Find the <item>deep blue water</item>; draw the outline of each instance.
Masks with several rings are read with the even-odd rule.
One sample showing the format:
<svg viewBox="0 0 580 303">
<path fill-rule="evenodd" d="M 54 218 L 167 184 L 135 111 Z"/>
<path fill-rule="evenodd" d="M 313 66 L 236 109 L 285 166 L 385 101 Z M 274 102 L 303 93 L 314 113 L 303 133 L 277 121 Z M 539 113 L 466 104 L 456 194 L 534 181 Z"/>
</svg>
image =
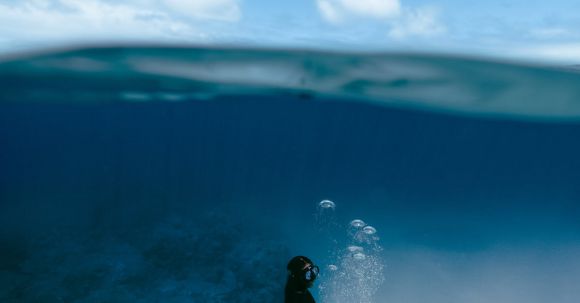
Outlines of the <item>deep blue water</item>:
<svg viewBox="0 0 580 303">
<path fill-rule="evenodd" d="M 0 78 L 3 82 L 0 109 L 0 301 L 4 302 L 281 302 L 286 262 L 292 255 L 305 254 L 321 265 L 323 272 L 313 292 L 320 302 L 578 302 L 580 295 L 576 282 L 580 269 L 580 142 L 578 73 L 563 70 L 457 58 L 413 57 L 387 57 L 386 62 L 408 62 L 393 69 L 398 74 L 380 82 L 373 73 L 374 84 L 370 89 L 364 72 L 347 64 L 340 72 L 319 66 L 313 69 L 324 84 L 333 74 L 357 75 L 346 91 L 306 84 L 304 89 L 284 85 L 284 79 L 295 79 L 296 70 L 271 76 L 277 81 L 264 83 L 264 67 L 288 61 L 316 65 L 321 54 L 283 52 L 257 53 L 230 50 L 223 62 L 235 57 L 241 74 L 260 75 L 249 84 L 220 70 L 220 50 L 178 50 L 191 56 L 180 71 L 156 78 L 140 65 L 119 65 L 114 54 L 123 53 L 125 63 L 140 55 L 160 64 L 173 58 L 175 50 L 158 50 L 88 51 L 19 58 L 0 63 Z M 328 265 L 339 264 L 339 270 L 357 270 L 342 252 L 355 241 L 346 232 L 351 219 L 363 219 L 377 229 L 378 239 L 360 246 L 377 248 L 361 267 L 363 278 L 341 279 L 329 272 Z M 365 56 L 331 54 L 336 62 L 357 62 L 356 67 L 364 66 Z M 337 203 L 331 215 L 316 207 L 325 198 Z M 434 65 L 439 72 L 449 66 L 454 76 L 429 74 Z M 465 95 L 450 104 L 440 101 L 454 92 Z M 379 274 L 364 269 L 367 265 L 381 266 Z M 331 294 L 347 288 L 349 298 Z M 493 106 L 470 101 L 488 99 Z M 198 66 L 206 60 L 213 62 L 209 68 Z M 524 83 L 532 83 L 528 91 L 520 91 Z M 361 283 L 377 283 L 361 291 Z M 551 94 L 539 88 L 560 88 Z M 392 88 L 376 93 L 381 84 Z M 510 81 L 510 72 L 519 75 Z"/>
</svg>

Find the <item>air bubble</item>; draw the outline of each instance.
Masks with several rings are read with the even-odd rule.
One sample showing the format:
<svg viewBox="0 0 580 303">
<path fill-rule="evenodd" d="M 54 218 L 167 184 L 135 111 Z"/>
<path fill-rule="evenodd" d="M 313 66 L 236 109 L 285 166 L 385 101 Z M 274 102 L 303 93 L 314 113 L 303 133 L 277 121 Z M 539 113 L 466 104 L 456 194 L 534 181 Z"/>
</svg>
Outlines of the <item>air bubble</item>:
<svg viewBox="0 0 580 303">
<path fill-rule="evenodd" d="M 338 270 L 338 267 L 336 265 L 332 265 L 332 264 L 328 266 L 328 268 L 330 271 L 334 271 Z"/>
<path fill-rule="evenodd" d="M 363 232 L 368 235 L 372 235 L 376 233 L 376 229 L 374 227 L 370 226 L 366 226 L 363 228 Z"/>
<path fill-rule="evenodd" d="M 347 249 L 351 252 L 362 252 L 364 250 L 363 247 L 352 245 L 350 246 L 348 246 Z"/>
<path fill-rule="evenodd" d="M 356 220 L 351 221 L 350 225 L 356 228 L 361 228 L 365 226 L 366 225 L 364 221 L 358 219 L 354 219 Z"/>
<path fill-rule="evenodd" d="M 335 203 L 333 201 L 327 200 L 322 200 L 319 204 L 320 207 L 324 209 L 334 209 L 335 207 Z"/>
<path fill-rule="evenodd" d="M 364 260 L 366 259 L 366 255 L 362 253 L 358 252 L 358 253 L 353 254 L 353 258 L 357 260 Z"/>
</svg>

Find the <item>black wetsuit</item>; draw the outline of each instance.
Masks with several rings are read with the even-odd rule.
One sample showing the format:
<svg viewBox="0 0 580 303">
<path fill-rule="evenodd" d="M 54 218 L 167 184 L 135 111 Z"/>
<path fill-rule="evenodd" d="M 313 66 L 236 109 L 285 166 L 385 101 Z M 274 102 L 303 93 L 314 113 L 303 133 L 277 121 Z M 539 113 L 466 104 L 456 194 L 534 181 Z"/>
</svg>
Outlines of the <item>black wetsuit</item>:
<svg viewBox="0 0 580 303">
<path fill-rule="evenodd" d="M 307 288 L 292 280 L 288 280 L 285 289 L 285 303 L 316 303 L 312 295 Z"/>
</svg>

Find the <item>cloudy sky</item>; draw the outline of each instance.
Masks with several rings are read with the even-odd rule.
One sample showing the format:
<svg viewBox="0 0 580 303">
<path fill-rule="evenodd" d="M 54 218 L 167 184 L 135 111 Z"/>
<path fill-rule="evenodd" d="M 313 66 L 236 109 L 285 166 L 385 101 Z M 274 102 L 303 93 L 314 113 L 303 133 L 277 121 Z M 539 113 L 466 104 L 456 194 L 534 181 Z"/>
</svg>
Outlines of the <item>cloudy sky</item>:
<svg viewBox="0 0 580 303">
<path fill-rule="evenodd" d="M 580 18 L 577 0 L 499 0 L 477 1 L 445 0 L 301 0 L 283 1 L 259 0 L 1 0 L 0 5 L 0 53 L 11 53 L 23 50 L 74 44 L 112 42 L 149 42 L 198 45 L 203 44 L 339 49 L 362 51 L 384 50 L 389 51 L 442 52 L 543 60 L 580 62 Z"/>
</svg>

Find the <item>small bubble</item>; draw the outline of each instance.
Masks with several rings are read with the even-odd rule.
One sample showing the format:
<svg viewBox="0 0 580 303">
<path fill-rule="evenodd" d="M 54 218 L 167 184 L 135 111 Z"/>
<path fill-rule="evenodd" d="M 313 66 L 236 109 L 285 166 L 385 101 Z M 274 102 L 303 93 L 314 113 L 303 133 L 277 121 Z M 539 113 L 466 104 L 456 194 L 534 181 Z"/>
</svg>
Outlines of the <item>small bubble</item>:
<svg viewBox="0 0 580 303">
<path fill-rule="evenodd" d="M 366 259 L 366 255 L 362 253 L 358 252 L 358 253 L 353 254 L 353 258 L 357 260 L 364 260 Z"/>
<path fill-rule="evenodd" d="M 364 221 L 358 219 L 354 219 L 356 220 L 351 221 L 350 225 L 356 228 L 361 228 L 366 225 Z"/>
<path fill-rule="evenodd" d="M 322 200 L 319 204 L 320 207 L 324 209 L 334 209 L 335 207 L 335 203 L 329 200 Z"/>
<path fill-rule="evenodd" d="M 332 264 L 328 266 L 328 269 L 331 271 L 335 271 L 339 268 L 335 265 L 332 265 Z"/>
<path fill-rule="evenodd" d="M 351 252 L 362 252 L 363 250 L 363 248 L 359 246 L 351 245 L 352 246 L 348 246 L 347 249 Z"/>
<path fill-rule="evenodd" d="M 374 227 L 370 226 L 366 226 L 363 228 L 363 232 L 368 235 L 372 235 L 376 233 L 376 229 Z"/>
</svg>

